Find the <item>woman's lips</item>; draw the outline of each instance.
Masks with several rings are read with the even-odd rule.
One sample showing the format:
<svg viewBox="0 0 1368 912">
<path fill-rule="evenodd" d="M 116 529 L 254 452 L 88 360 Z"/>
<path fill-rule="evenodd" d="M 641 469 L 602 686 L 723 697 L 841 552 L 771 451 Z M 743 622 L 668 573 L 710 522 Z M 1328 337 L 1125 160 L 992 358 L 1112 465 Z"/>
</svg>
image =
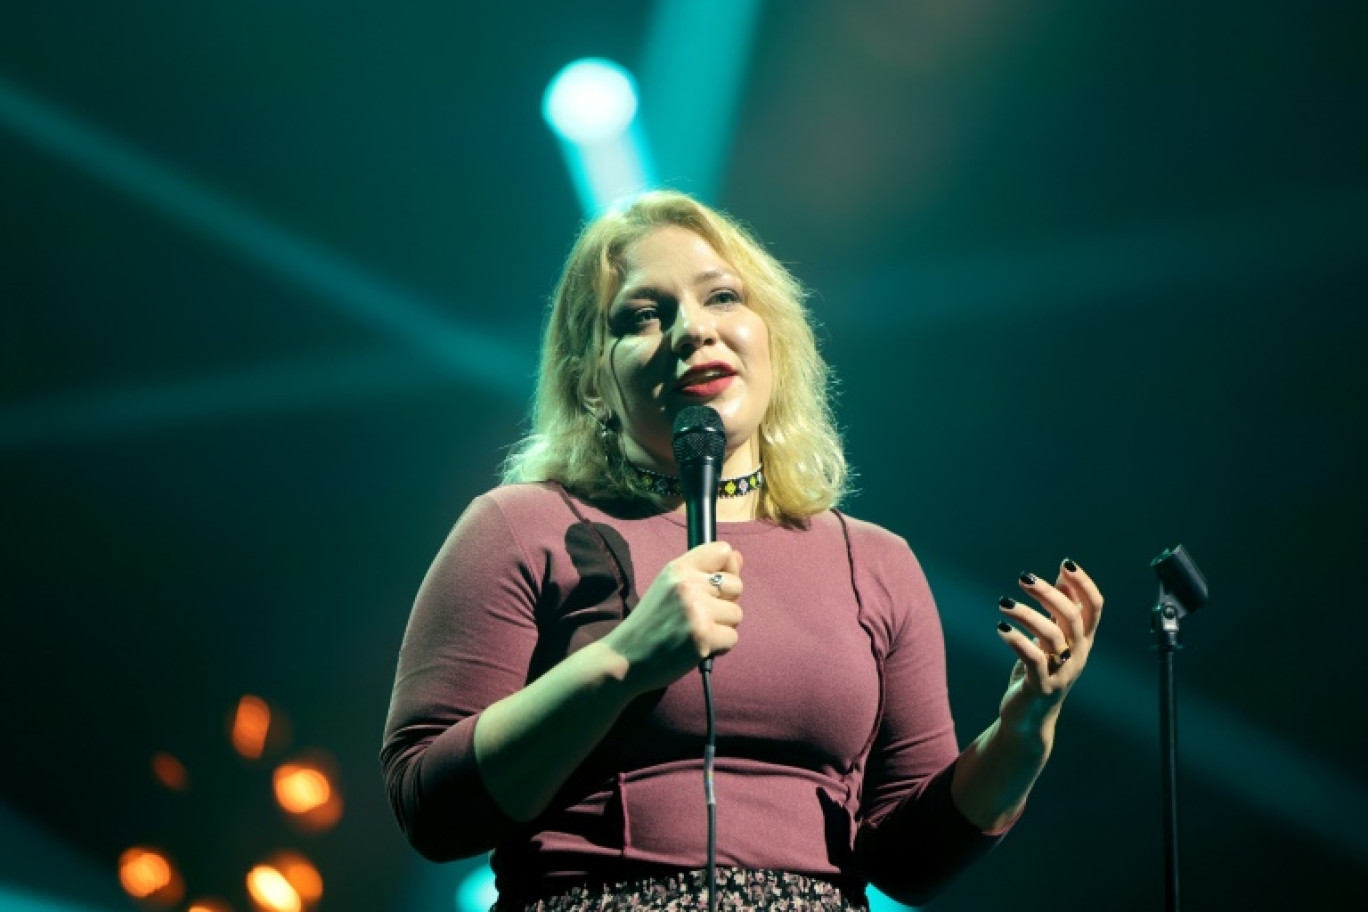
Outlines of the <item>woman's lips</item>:
<svg viewBox="0 0 1368 912">
<path fill-rule="evenodd" d="M 735 375 L 723 375 L 713 377 L 709 379 L 703 379 L 699 382 L 684 386 L 680 386 L 677 391 L 683 395 L 702 398 L 711 398 L 721 394 L 735 379 Z"/>
</svg>

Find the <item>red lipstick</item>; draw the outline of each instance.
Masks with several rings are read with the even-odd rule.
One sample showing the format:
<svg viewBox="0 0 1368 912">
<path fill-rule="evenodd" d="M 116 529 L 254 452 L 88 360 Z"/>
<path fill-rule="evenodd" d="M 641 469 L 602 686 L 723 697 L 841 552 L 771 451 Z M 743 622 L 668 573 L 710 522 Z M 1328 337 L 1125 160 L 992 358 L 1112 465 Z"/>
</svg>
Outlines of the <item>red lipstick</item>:
<svg viewBox="0 0 1368 912">
<path fill-rule="evenodd" d="M 717 361 L 691 367 L 680 377 L 675 386 L 677 392 L 693 397 L 710 398 L 717 396 L 729 386 L 735 377 L 735 370 L 724 362 Z"/>
</svg>

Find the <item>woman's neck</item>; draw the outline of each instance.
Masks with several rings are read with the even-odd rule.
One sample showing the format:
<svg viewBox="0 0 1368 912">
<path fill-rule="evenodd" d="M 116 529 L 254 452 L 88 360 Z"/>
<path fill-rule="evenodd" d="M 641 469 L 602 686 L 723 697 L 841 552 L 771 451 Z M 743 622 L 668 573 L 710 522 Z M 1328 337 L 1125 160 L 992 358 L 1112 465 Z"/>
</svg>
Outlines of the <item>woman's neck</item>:
<svg viewBox="0 0 1368 912">
<path fill-rule="evenodd" d="M 761 493 L 758 488 L 740 496 L 717 497 L 714 516 L 718 522 L 738 522 L 758 519 Z M 753 439 L 727 454 L 720 471 L 719 479 L 737 479 L 750 475 L 760 466 L 758 447 Z M 645 452 L 627 454 L 628 462 L 663 474 L 672 475 L 673 466 L 656 468 L 649 463 L 656 462 Z M 672 496 L 656 496 L 652 498 L 661 509 L 679 513 L 687 513 L 687 506 L 681 498 Z"/>
<path fill-rule="evenodd" d="M 741 497 L 719 498 L 717 502 L 715 514 L 718 522 L 737 522 L 757 519 L 761 494 L 758 490 Z"/>
</svg>

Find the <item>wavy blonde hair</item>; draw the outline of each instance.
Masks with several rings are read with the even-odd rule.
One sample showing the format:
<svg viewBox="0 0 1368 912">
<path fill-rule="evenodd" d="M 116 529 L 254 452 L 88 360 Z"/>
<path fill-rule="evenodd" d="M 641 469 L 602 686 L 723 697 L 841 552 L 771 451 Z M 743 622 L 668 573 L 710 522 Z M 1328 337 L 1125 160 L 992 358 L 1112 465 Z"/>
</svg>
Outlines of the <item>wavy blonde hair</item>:
<svg viewBox="0 0 1368 912">
<path fill-rule="evenodd" d="M 759 451 L 767 482 L 760 492 L 759 517 L 790 526 L 836 505 L 846 490 L 847 465 L 829 401 L 831 373 L 819 353 L 800 283 L 737 222 L 680 192 L 658 191 L 643 194 L 624 210 L 612 212 L 586 224 L 573 247 L 553 297 L 544 336 L 537 384 L 531 416 L 531 433 L 513 447 L 503 467 L 504 483 L 555 480 L 589 499 L 638 498 L 647 496 L 626 465 L 614 427 L 606 430 L 596 413 L 602 410 L 609 309 L 625 278 L 624 253 L 632 244 L 655 229 L 667 226 L 683 227 L 703 237 L 738 273 L 746 288 L 746 304 L 763 319 L 769 331 L 773 386 L 769 405 L 758 429 Z"/>
</svg>

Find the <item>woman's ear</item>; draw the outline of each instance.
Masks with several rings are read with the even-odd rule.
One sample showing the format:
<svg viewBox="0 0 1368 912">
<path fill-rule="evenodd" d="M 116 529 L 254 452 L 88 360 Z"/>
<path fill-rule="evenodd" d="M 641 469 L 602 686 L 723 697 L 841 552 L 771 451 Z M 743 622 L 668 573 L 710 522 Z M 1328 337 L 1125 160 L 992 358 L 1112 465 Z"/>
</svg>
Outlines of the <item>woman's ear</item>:
<svg viewBox="0 0 1368 912">
<path fill-rule="evenodd" d="M 597 423 L 605 434 L 619 432 L 621 424 L 620 419 L 615 415 L 610 406 L 599 397 L 586 397 L 583 401 L 583 405 L 586 410 Z"/>
</svg>

